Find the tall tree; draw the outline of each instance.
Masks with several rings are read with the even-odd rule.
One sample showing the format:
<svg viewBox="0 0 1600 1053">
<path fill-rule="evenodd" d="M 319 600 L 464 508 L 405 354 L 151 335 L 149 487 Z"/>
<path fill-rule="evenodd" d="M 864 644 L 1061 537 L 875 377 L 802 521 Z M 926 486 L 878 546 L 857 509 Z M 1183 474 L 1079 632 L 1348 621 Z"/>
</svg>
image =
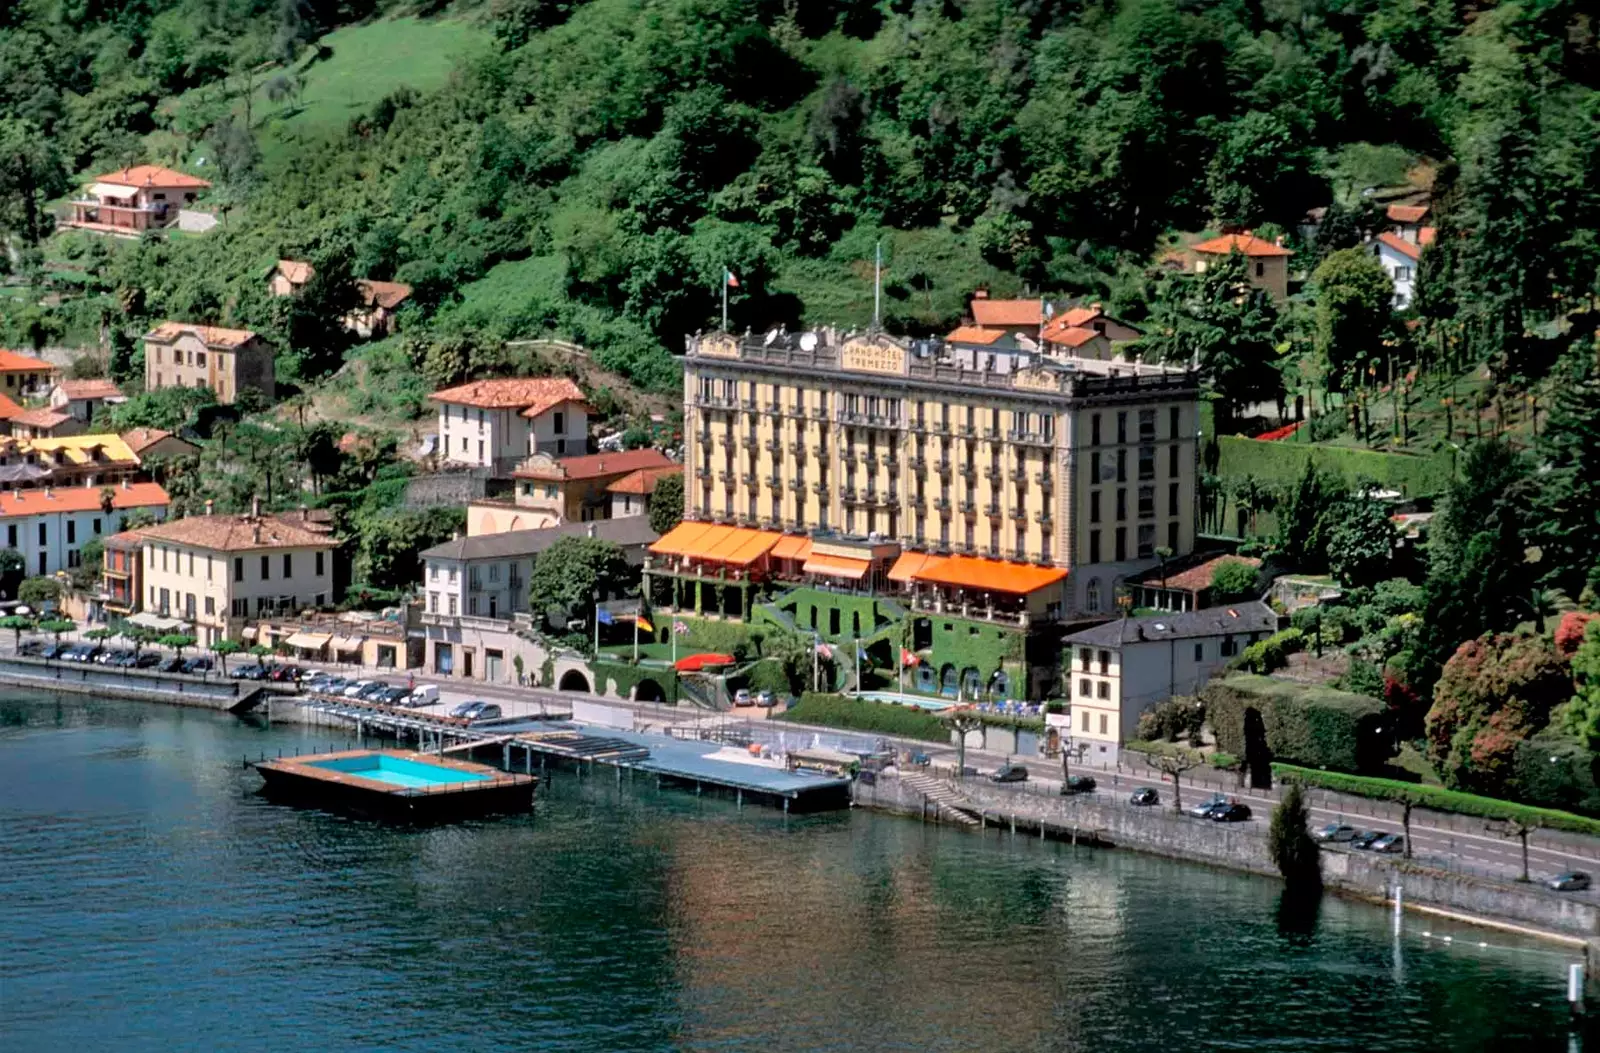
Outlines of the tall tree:
<svg viewBox="0 0 1600 1053">
<path fill-rule="evenodd" d="M 36 246 L 51 227 L 44 204 L 69 188 L 66 167 L 51 138 L 32 122 L 14 117 L 0 118 L 0 228 L 18 234 L 28 246 Z"/>
<path fill-rule="evenodd" d="M 1329 540 L 1334 523 L 1334 513 L 1344 497 L 1344 485 L 1339 477 L 1319 468 L 1309 457 L 1300 479 L 1276 510 L 1278 531 L 1273 550 L 1293 568 L 1304 573 L 1320 573 L 1327 568 Z"/>
<path fill-rule="evenodd" d="M 663 476 L 656 482 L 655 489 L 650 498 L 649 518 L 652 530 L 663 536 L 678 525 L 684 515 L 684 476 L 681 471 Z"/>
<path fill-rule="evenodd" d="M 1555 402 L 1537 447 L 1541 465 L 1539 484 L 1532 492 L 1534 502 L 1532 536 L 1541 551 L 1538 569 L 1546 582 L 1577 596 L 1591 571 L 1600 565 L 1600 371 L 1590 353 L 1582 349 L 1564 360 L 1555 389 Z"/>
<path fill-rule="evenodd" d="M 1315 320 L 1315 348 L 1325 364 L 1325 375 L 1339 388 L 1347 391 L 1359 385 L 1369 363 L 1385 356 L 1384 341 L 1391 336 L 1393 285 L 1385 271 L 1371 254 L 1355 247 L 1331 253 L 1312 273 L 1316 299 Z"/>
</svg>

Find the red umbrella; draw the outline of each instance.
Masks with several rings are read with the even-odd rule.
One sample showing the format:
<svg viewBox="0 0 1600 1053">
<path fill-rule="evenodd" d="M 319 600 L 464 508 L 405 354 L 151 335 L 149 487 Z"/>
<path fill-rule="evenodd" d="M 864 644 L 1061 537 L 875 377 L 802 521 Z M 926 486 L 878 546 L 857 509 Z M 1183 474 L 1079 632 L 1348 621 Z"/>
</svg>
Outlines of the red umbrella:
<svg viewBox="0 0 1600 1053">
<path fill-rule="evenodd" d="M 735 660 L 731 655 L 712 653 L 691 655 L 675 662 L 675 669 L 681 672 L 697 672 L 711 666 L 721 666 L 735 664 Z"/>
</svg>

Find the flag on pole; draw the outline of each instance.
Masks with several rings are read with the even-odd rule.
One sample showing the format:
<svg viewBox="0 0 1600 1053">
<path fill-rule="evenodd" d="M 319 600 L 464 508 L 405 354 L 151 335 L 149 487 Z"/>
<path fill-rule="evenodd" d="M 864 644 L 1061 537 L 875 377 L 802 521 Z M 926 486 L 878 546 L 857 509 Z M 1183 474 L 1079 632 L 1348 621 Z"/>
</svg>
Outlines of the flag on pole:
<svg viewBox="0 0 1600 1053">
<path fill-rule="evenodd" d="M 679 620 L 674 622 L 673 627 L 673 632 L 680 635 L 687 635 L 690 631 L 688 626 L 683 621 Z"/>
<path fill-rule="evenodd" d="M 914 667 L 920 664 L 921 659 L 914 653 L 906 649 L 902 648 L 901 655 L 901 663 L 903 667 Z"/>
<path fill-rule="evenodd" d="M 653 624 L 642 614 L 635 616 L 635 621 L 638 628 L 648 633 L 653 633 L 654 629 Z"/>
<path fill-rule="evenodd" d="M 832 657 L 833 651 L 830 645 L 819 642 L 816 646 L 816 652 L 823 657 Z"/>
<path fill-rule="evenodd" d="M 740 284 L 739 280 L 735 274 L 730 270 L 725 270 L 725 283 L 727 287 L 734 288 L 739 288 Z"/>
<path fill-rule="evenodd" d="M 610 612 L 603 608 L 597 608 L 596 612 L 597 624 L 614 624 L 614 619 Z"/>
</svg>

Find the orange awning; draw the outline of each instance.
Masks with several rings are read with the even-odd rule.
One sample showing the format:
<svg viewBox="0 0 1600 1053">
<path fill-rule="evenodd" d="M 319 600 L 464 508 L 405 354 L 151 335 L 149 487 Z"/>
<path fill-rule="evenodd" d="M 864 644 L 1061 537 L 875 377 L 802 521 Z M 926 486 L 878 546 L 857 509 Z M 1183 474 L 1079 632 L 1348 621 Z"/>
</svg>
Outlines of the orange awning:
<svg viewBox="0 0 1600 1053">
<path fill-rule="evenodd" d="M 654 554 L 671 555 L 737 566 L 747 566 L 766 554 L 782 536 L 775 532 L 712 524 L 685 522 L 653 544 L 649 550 Z"/>
<path fill-rule="evenodd" d="M 918 573 L 943 562 L 945 558 L 929 553 L 906 551 L 900 555 L 887 575 L 888 580 L 904 584 L 910 583 Z"/>
<path fill-rule="evenodd" d="M 858 580 L 865 576 L 870 567 L 870 561 L 813 553 L 802 567 L 804 573 L 820 574 L 853 580 Z"/>
<path fill-rule="evenodd" d="M 782 559 L 803 560 L 809 557 L 812 547 L 812 542 L 809 537 L 798 535 L 785 535 L 779 540 L 770 553 L 773 558 Z"/>
<path fill-rule="evenodd" d="M 1026 595 L 1060 582 L 1067 577 L 1068 572 L 1061 568 L 963 556 L 951 556 L 934 565 L 927 565 L 912 574 L 915 581 L 995 592 Z"/>
</svg>

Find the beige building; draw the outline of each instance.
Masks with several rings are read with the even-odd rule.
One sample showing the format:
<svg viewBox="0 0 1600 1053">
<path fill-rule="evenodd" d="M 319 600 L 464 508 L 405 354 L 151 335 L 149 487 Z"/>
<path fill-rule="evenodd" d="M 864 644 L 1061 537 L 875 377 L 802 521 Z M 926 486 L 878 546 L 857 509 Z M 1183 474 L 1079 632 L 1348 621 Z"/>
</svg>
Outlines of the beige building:
<svg viewBox="0 0 1600 1053">
<path fill-rule="evenodd" d="M 83 196 L 69 203 L 70 214 L 63 218 L 62 225 L 93 231 L 135 237 L 147 230 L 160 229 L 177 223 L 183 206 L 194 203 L 198 195 L 212 185 L 206 180 L 160 166 L 139 165 L 98 176 L 83 188 Z"/>
<path fill-rule="evenodd" d="M 1197 381 L 1192 373 L 1155 366 L 1007 350 L 974 370 L 938 341 L 901 341 L 879 334 L 844 336 L 823 332 L 766 340 L 716 334 L 690 339 L 685 364 L 685 498 L 687 518 L 798 534 L 822 532 L 895 541 L 908 550 L 1068 569 L 1064 614 L 1111 612 L 1121 578 L 1155 563 L 1158 546 L 1185 555 L 1194 547 Z"/>
<path fill-rule="evenodd" d="M 1266 241 L 1246 231 L 1242 233 L 1224 235 L 1193 245 L 1190 250 L 1194 255 L 1194 273 L 1204 273 L 1208 267 L 1236 252 L 1245 256 L 1247 261 L 1247 275 L 1252 286 L 1267 291 L 1275 301 L 1280 302 L 1287 298 L 1288 262 L 1294 253 L 1277 242 Z"/>
<path fill-rule="evenodd" d="M 239 640 L 246 621 L 266 615 L 294 613 L 334 602 L 333 557 L 337 542 L 304 516 L 250 515 L 197 515 L 143 529 L 143 610 L 164 617 L 177 617 L 192 624 L 201 647 L 223 638 Z"/>
<path fill-rule="evenodd" d="M 1084 758 L 1097 763 L 1113 763 L 1123 744 L 1135 739 L 1140 715 L 1172 697 L 1193 695 L 1248 645 L 1277 631 L 1278 615 L 1264 603 L 1253 601 L 1226 606 L 1114 620 L 1065 637 L 1063 661 L 1070 691 L 1070 743 L 1083 751 Z"/>
<path fill-rule="evenodd" d="M 53 383 L 59 372 L 51 363 L 7 349 L 0 348 L 0 375 L 3 379 L 3 395 L 13 400 L 28 395 L 41 393 Z"/>
<path fill-rule="evenodd" d="M 167 321 L 144 336 L 146 389 L 151 391 L 171 387 L 204 387 L 212 389 L 219 403 L 233 403 L 243 389 L 257 389 L 270 401 L 275 393 L 273 349 L 256 332 Z"/>
<path fill-rule="evenodd" d="M 648 515 L 656 488 L 664 477 L 683 474 L 681 465 L 674 465 L 638 469 L 609 484 L 606 489 L 611 496 L 611 519 Z"/>
<path fill-rule="evenodd" d="M 99 408 L 123 403 L 127 399 L 113 381 L 101 378 L 80 380 L 68 379 L 58 381 L 52 389 L 50 396 L 50 408 L 58 412 L 68 414 L 85 425 L 92 421 L 95 413 Z"/>
<path fill-rule="evenodd" d="M 440 460 L 448 464 L 490 469 L 493 474 L 505 476 L 524 459 L 541 453 L 557 458 L 587 453 L 588 410 L 581 389 L 567 378 L 503 378 L 475 381 L 435 392 L 429 398 L 439 405 L 438 434 Z"/>
</svg>

